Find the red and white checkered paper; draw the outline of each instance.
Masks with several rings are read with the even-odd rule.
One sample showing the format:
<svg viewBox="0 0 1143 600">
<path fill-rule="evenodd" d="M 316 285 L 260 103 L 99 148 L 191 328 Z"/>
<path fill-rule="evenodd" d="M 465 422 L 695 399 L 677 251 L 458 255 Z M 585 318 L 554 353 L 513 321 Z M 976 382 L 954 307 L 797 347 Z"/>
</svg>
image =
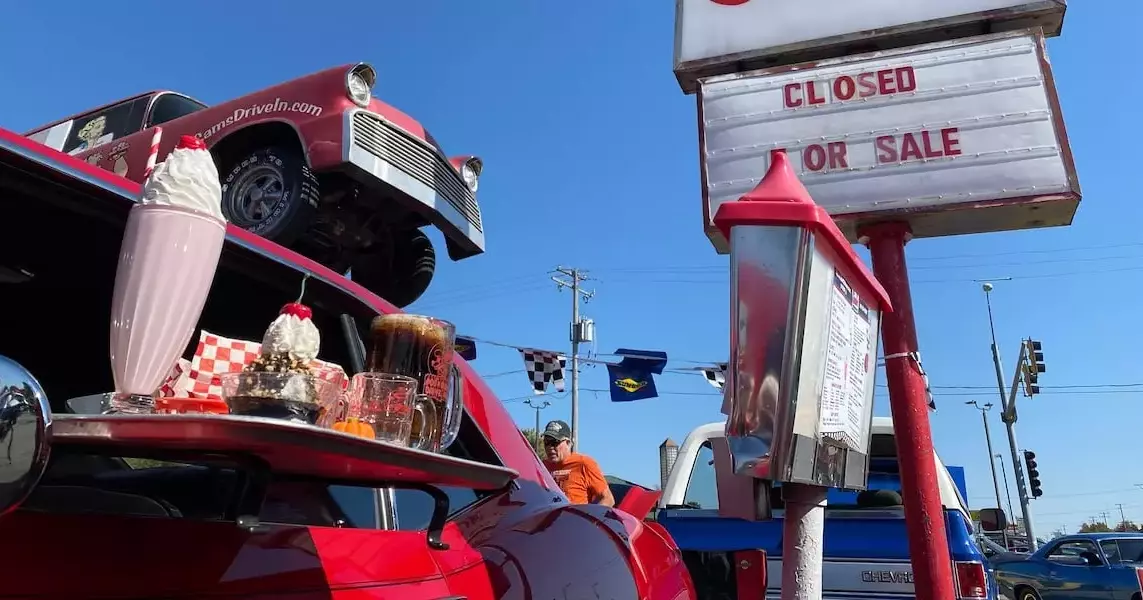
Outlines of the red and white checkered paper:
<svg viewBox="0 0 1143 600">
<path fill-rule="evenodd" d="M 159 391 L 162 397 L 183 397 L 222 400 L 221 375 L 240 371 L 260 354 L 260 343 L 227 338 L 201 330 L 199 343 L 191 362 L 180 358 Z M 343 391 L 348 388 L 349 380 L 343 368 L 335 364 L 315 359 L 309 365 L 317 377 L 339 385 Z"/>
</svg>

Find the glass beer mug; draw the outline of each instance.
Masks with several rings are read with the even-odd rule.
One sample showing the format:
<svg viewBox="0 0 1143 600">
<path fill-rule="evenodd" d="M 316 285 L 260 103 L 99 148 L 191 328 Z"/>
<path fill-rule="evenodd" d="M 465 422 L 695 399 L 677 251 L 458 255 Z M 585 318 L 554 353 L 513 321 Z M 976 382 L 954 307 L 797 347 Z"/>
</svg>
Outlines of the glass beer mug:
<svg viewBox="0 0 1143 600">
<path fill-rule="evenodd" d="M 458 394 L 453 394 L 450 388 L 459 386 L 453 383 L 453 361 L 455 338 L 455 326 L 447 321 L 426 316 L 406 314 L 392 314 L 377 316 L 371 323 L 371 345 L 366 367 L 368 371 L 407 376 L 418 382 L 418 393 L 432 401 L 434 409 L 414 414 L 412 438 L 430 440 L 427 450 L 438 451 L 454 441 L 459 427 L 459 407 L 452 407 Z"/>
</svg>

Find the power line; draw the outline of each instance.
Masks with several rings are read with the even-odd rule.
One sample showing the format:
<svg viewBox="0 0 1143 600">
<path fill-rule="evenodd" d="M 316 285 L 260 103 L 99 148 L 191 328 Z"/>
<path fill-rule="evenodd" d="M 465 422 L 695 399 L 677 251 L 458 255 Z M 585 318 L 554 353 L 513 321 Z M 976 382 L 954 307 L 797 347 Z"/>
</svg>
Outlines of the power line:
<svg viewBox="0 0 1143 600">
<path fill-rule="evenodd" d="M 1029 275 L 1015 275 L 1000 277 L 978 278 L 936 279 L 938 280 L 916 280 L 912 282 L 917 284 L 940 283 L 976 283 L 983 279 L 995 280 L 1000 279 L 1023 280 L 1078 276 L 1087 276 L 1095 274 L 1103 274 L 1125 272 L 1130 272 L 1143 270 L 1143 267 L 1126 267 L 1111 269 L 1089 270 Z"/>
<path fill-rule="evenodd" d="M 1143 389 L 1104 389 L 1044 391 L 1042 387 L 1037 395 L 1041 394 L 1048 395 L 1082 395 L 1095 394 L 1099 395 L 1108 394 L 1125 394 L 1130 393 L 1143 392 Z M 981 397 L 981 392 L 943 392 L 937 391 L 932 394 L 938 397 Z"/>
<path fill-rule="evenodd" d="M 1059 494 L 1054 492 L 1050 496 L 1046 496 L 1042 499 L 1050 500 L 1068 498 L 1091 496 L 1100 496 L 1114 494 L 1121 494 L 1139 491 L 1135 488 L 1122 488 L 1118 489 Z M 980 496 L 972 496 L 972 498 L 979 499 L 987 498 L 992 500 L 991 496 L 982 495 Z"/>
<path fill-rule="evenodd" d="M 1066 248 L 1053 248 L 998 252 L 976 253 L 944 256 L 938 257 L 918 257 L 910 260 L 910 262 L 923 261 L 950 260 L 964 258 L 989 258 L 997 256 L 1008 256 L 1030 254 L 1047 254 L 1080 252 L 1092 250 L 1117 249 L 1133 247 L 1143 247 L 1143 242 L 1082 246 Z"/>
<path fill-rule="evenodd" d="M 945 270 L 971 268 L 1025 267 L 1030 265 L 1047 264 L 1078 263 L 1085 263 L 1116 260 L 1125 260 L 1129 259 L 1138 260 L 1143 257 L 1138 255 L 1130 256 L 1088 257 L 1026 261 L 1015 263 L 987 263 L 948 265 L 924 265 L 910 267 L 910 270 Z"/>
<path fill-rule="evenodd" d="M 1102 514 L 1106 507 L 1105 505 L 1095 509 L 1090 507 L 1061 511 L 1045 512 L 1037 511 L 1037 516 L 1063 516 L 1086 513 L 1090 515 L 1092 513 Z M 1132 504 L 1123 504 L 1124 508 L 1136 508 L 1143 507 L 1143 504 L 1136 503 Z"/>
<path fill-rule="evenodd" d="M 1143 266 L 1128 267 L 1105 269 L 1088 269 L 1080 271 L 1071 271 L 1024 275 L 1010 275 L 986 277 L 962 277 L 942 279 L 926 279 L 912 280 L 912 284 L 957 283 L 977 283 L 982 280 L 1028 280 L 1092 275 L 1103 274 L 1143 271 Z M 669 279 L 627 280 L 613 281 L 608 283 L 623 285 L 631 284 L 694 285 L 729 285 L 725 277 L 720 279 Z"/>
<path fill-rule="evenodd" d="M 1137 383 L 1099 384 L 1067 385 L 1063 385 L 1041 386 L 1040 389 L 1050 389 L 1054 390 L 1073 389 L 1102 388 L 1131 388 L 1143 386 L 1143 382 Z M 931 389 L 973 390 L 993 390 L 996 386 L 946 386 L 932 385 Z M 877 388 L 887 388 L 886 384 L 878 383 Z"/>
<path fill-rule="evenodd" d="M 422 309 L 434 309 L 459 305 L 466 305 L 537 293 L 548 289 L 549 284 L 537 282 L 524 285 L 489 284 L 448 289 L 430 294 L 415 304 Z M 658 278 L 626 277 L 616 280 L 606 280 L 609 285 L 729 285 L 726 267 L 665 267 L 613 271 L 627 274 L 712 276 L 716 278 Z M 985 277 L 973 276 L 912 280 L 913 285 L 976 283 L 983 279 L 1019 281 L 1075 277 L 1143 271 L 1143 265 L 1117 268 L 1077 270 L 1031 274 L 1005 275 L 1001 277 Z M 911 271 L 991 268 L 1019 269 L 1030 265 L 1053 263 L 1080 263 L 1143 258 L 1143 256 L 1116 256 L 1112 257 L 1066 259 L 1017 263 L 926 266 L 912 266 Z M 527 279 L 518 277 L 506 281 Z"/>
<path fill-rule="evenodd" d="M 909 258 L 909 264 L 962 259 L 983 258 L 994 258 L 1000 256 L 1036 255 L 1053 254 L 1067 254 L 1095 250 L 1105 250 L 1129 248 L 1143 248 L 1143 242 L 1080 246 L 1076 246 L 1065 248 L 1054 248 L 991 252 L 954 254 L 941 256 L 918 256 Z M 702 265 L 664 265 L 660 267 L 648 267 L 644 266 L 625 268 L 603 268 L 595 269 L 596 272 L 635 273 L 648 272 L 683 271 L 708 271 L 714 269 L 728 269 L 726 261 L 714 264 Z"/>
</svg>

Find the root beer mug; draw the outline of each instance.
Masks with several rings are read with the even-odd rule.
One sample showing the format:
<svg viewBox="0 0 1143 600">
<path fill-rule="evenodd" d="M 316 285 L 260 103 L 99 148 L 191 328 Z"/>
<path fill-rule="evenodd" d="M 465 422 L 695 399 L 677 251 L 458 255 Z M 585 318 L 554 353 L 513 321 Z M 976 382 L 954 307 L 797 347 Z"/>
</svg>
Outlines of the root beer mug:
<svg viewBox="0 0 1143 600">
<path fill-rule="evenodd" d="M 420 394 L 428 397 L 435 405 L 436 411 L 426 411 L 424 415 L 433 414 L 429 419 L 414 417 L 412 436 L 415 439 L 427 437 L 435 442 L 427 450 L 438 451 L 444 430 L 444 417 L 457 409 L 450 410 L 449 378 L 454 351 L 455 327 L 449 322 L 426 316 L 406 314 L 391 314 L 376 317 L 371 324 L 371 347 L 367 362 L 367 371 L 407 376 L 417 380 Z"/>
</svg>

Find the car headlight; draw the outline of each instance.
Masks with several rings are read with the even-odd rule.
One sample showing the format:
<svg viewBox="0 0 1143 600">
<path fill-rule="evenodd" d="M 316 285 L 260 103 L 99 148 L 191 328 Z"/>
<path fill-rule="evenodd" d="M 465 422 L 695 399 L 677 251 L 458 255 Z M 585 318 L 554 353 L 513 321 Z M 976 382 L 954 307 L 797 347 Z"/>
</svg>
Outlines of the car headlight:
<svg viewBox="0 0 1143 600">
<path fill-rule="evenodd" d="M 346 79 L 346 88 L 347 96 L 357 105 L 364 108 L 368 107 L 371 100 L 371 89 L 375 83 L 376 77 L 375 71 L 369 66 L 364 64 L 360 64 L 351 69 L 347 74 Z"/>
<path fill-rule="evenodd" d="M 478 188 L 479 179 L 482 168 L 482 162 L 477 158 L 473 157 L 464 162 L 461 168 L 461 176 L 471 192 L 475 193 Z"/>
<path fill-rule="evenodd" d="M 363 77 L 355 73 L 351 73 L 348 78 L 347 85 L 347 91 L 349 98 L 362 107 L 367 107 L 371 99 L 371 92 Z"/>
</svg>

